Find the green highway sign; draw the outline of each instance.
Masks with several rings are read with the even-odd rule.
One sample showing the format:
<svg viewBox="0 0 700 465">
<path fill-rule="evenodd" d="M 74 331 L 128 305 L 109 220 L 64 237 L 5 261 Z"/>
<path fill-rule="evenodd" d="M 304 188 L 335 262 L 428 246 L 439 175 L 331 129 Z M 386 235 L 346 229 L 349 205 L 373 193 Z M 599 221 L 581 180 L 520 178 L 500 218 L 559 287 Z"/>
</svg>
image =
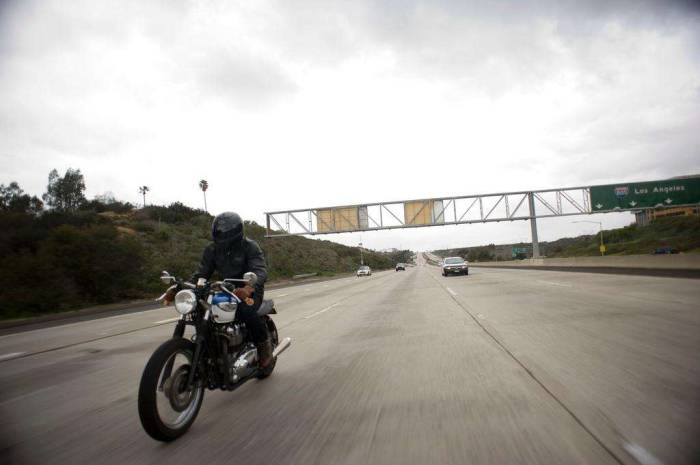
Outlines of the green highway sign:
<svg viewBox="0 0 700 465">
<path fill-rule="evenodd" d="M 591 211 L 629 210 L 662 207 L 671 207 L 681 205 L 700 204 L 700 177 L 692 177 L 640 183 L 624 183 L 590 187 Z"/>
<path fill-rule="evenodd" d="M 527 255 L 530 251 L 530 247 L 517 247 L 513 246 L 512 249 L 512 257 L 515 258 L 519 256 L 520 255 Z"/>
</svg>

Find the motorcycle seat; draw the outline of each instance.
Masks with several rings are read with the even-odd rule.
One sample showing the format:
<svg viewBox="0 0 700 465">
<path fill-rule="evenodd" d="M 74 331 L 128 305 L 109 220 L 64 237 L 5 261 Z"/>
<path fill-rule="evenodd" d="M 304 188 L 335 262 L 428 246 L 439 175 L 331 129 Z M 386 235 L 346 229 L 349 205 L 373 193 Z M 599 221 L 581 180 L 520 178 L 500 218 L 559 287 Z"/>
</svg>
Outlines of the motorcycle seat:
<svg viewBox="0 0 700 465">
<path fill-rule="evenodd" d="M 267 314 L 275 314 L 277 313 L 274 307 L 274 302 L 272 299 L 266 300 L 264 299 L 261 304 L 257 312 L 258 316 L 263 316 Z"/>
</svg>

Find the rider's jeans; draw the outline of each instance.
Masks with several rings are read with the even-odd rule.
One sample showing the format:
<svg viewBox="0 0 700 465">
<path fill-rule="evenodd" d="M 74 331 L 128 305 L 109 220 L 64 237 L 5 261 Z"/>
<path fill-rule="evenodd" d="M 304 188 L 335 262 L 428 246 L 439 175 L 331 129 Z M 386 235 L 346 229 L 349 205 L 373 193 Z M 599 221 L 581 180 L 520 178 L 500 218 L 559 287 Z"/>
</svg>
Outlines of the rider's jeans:
<svg viewBox="0 0 700 465">
<path fill-rule="evenodd" d="M 244 303 L 241 303 L 238 308 L 236 315 L 238 319 L 244 323 L 250 332 L 252 341 L 255 343 L 264 342 L 268 337 L 268 331 L 262 317 L 257 315 L 257 311 L 262 302 L 262 292 L 260 296 L 255 296 L 253 305 L 249 306 Z"/>
</svg>

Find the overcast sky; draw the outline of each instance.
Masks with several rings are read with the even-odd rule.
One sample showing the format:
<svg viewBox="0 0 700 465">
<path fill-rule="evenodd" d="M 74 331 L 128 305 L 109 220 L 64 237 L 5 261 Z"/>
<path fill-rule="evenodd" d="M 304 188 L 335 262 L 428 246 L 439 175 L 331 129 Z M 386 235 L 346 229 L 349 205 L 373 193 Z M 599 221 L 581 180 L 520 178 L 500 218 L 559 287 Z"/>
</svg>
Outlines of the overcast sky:
<svg viewBox="0 0 700 465">
<path fill-rule="evenodd" d="M 656 179 L 700 172 L 700 11 L 689 2 L 653 1 L 519 1 L 505 2 L 423 1 L 98 1 L 0 1 L 0 184 L 15 181 L 36 196 L 44 192 L 50 169 L 79 168 L 85 174 L 88 198 L 109 191 L 125 201 L 140 202 L 137 186 L 149 185 L 148 203 L 181 202 L 202 208 L 198 180 L 207 178 L 210 212 L 232 210 L 263 224 L 264 211 L 329 205 Z M 400 246 L 417 249 L 529 240 L 529 224 L 522 222 L 363 233 L 362 242 L 373 248 Z M 566 218 L 539 221 L 541 240 L 594 231 L 597 226 Z M 596 215 L 609 227 L 627 224 L 634 218 L 629 214 Z M 346 235 L 327 238 L 355 244 L 360 236 Z"/>
</svg>

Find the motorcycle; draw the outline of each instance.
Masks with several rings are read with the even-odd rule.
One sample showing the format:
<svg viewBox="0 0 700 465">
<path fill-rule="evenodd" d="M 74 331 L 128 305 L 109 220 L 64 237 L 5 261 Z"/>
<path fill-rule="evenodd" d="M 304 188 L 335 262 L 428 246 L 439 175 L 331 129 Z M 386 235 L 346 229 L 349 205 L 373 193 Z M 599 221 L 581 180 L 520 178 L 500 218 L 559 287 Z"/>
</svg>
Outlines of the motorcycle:
<svg viewBox="0 0 700 465">
<path fill-rule="evenodd" d="M 234 293 L 236 284 L 254 286 L 258 277 L 252 272 L 244 274 L 243 279 L 227 279 L 211 282 L 201 279 L 196 285 L 171 276 L 167 271 L 162 271 L 161 280 L 172 285 L 157 301 L 174 300 L 175 309 L 181 316 L 170 339 L 157 348 L 148 361 L 141 377 L 138 396 L 138 411 L 143 428 L 154 439 L 165 442 L 170 442 L 185 434 L 197 417 L 203 401 L 205 389 L 233 391 L 251 379 L 263 379 L 271 376 L 279 355 L 291 345 L 291 338 L 286 338 L 280 342 L 277 329 L 270 315 L 277 314 L 273 300 L 263 300 L 258 312 L 267 326 L 273 348 L 273 359 L 265 368 L 259 367 L 257 350 L 244 324 L 236 320 L 236 310 L 242 302 Z M 194 326 L 194 333 L 189 339 L 185 337 L 186 326 Z"/>
</svg>

